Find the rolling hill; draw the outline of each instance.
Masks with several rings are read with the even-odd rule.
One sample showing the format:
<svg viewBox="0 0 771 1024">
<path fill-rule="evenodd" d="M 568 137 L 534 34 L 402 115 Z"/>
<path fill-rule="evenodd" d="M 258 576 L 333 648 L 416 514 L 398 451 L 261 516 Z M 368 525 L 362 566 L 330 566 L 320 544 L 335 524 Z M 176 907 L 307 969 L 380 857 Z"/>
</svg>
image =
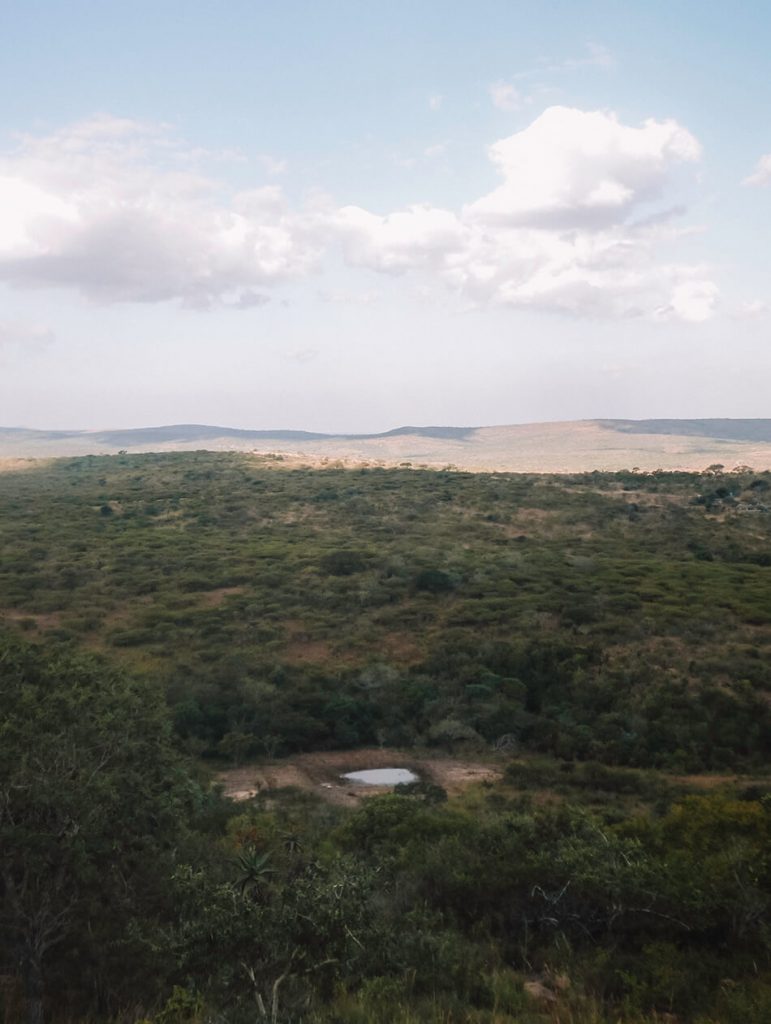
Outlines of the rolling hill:
<svg viewBox="0 0 771 1024">
<path fill-rule="evenodd" d="M 700 470 L 718 462 L 728 469 L 744 464 L 760 470 L 771 468 L 771 419 L 715 419 L 589 420 L 479 427 L 405 426 L 377 434 L 327 434 L 296 430 L 251 430 L 195 424 L 94 431 L 51 431 L 22 428 L 0 428 L 0 459 L 20 459 L 152 451 L 199 450 L 274 453 L 286 461 L 314 465 L 332 462 L 439 467 L 449 465 L 466 470 L 529 472 L 568 472 L 638 468 L 643 471 L 662 469 Z"/>
</svg>

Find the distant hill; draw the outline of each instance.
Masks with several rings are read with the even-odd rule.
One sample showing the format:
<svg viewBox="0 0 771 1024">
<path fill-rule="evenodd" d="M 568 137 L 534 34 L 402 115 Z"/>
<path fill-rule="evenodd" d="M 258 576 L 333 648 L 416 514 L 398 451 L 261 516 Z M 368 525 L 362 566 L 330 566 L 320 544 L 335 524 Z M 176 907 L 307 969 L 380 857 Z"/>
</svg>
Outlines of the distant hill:
<svg viewBox="0 0 771 1024">
<path fill-rule="evenodd" d="M 598 424 L 624 433 L 693 436 L 730 440 L 771 442 L 771 419 L 740 419 L 716 418 L 714 419 L 682 419 L 610 420 L 597 420 Z"/>
<path fill-rule="evenodd" d="M 273 453 L 289 464 L 393 464 L 436 467 L 449 466 L 470 470 L 529 472 L 569 472 L 639 468 L 644 471 L 663 469 L 699 470 L 719 462 L 729 468 L 743 463 L 759 470 L 771 468 L 771 419 L 713 419 L 587 420 L 488 427 L 404 426 L 376 434 L 328 434 L 295 430 L 249 430 L 198 424 L 184 424 L 130 429 L 91 431 L 47 431 L 24 428 L 0 428 L 0 457 L 5 460 L 135 452 L 201 450 Z"/>
<path fill-rule="evenodd" d="M 272 440 L 301 442 L 321 440 L 362 440 L 410 435 L 440 439 L 463 439 L 473 433 L 475 428 L 447 427 L 422 427 L 406 426 L 375 434 L 330 434 L 287 429 L 267 430 L 253 430 L 194 424 L 179 424 L 166 426 L 96 431 L 46 431 L 23 428 L 0 428 L 0 442 L 52 442 L 79 441 L 87 444 L 136 447 L 154 444 L 187 443 L 227 438 L 244 441 L 263 441 Z"/>
</svg>

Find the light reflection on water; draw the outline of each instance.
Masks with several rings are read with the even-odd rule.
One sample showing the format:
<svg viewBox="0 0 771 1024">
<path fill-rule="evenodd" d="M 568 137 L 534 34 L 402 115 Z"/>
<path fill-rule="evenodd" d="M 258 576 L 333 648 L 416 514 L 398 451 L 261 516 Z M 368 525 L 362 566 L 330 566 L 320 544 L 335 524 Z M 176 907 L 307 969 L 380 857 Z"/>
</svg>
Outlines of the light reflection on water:
<svg viewBox="0 0 771 1024">
<path fill-rule="evenodd" d="M 403 768 L 381 768 L 351 772 L 341 775 L 343 779 L 353 782 L 369 785 L 393 785 L 418 781 L 418 776 L 410 770 Z"/>
</svg>

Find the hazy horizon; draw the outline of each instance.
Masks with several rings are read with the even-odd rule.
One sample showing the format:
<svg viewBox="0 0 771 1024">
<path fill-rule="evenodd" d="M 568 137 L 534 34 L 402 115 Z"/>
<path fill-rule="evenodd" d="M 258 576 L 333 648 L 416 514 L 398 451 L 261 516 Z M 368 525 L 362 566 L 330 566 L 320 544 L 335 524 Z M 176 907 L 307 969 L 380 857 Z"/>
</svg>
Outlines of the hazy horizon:
<svg viewBox="0 0 771 1024">
<path fill-rule="evenodd" d="M 507 423 L 417 423 L 396 423 L 379 430 L 368 431 L 348 430 L 318 430 L 301 425 L 287 424 L 235 424 L 223 422 L 205 422 L 198 420 L 170 422 L 145 422 L 136 424 L 104 423 L 91 427 L 83 427 L 72 424 L 60 427 L 41 426 L 27 423 L 0 423 L 0 431 L 25 431 L 47 433 L 85 433 L 89 434 L 152 431 L 185 427 L 193 427 L 250 433 L 303 433 L 329 436 L 370 437 L 411 430 L 422 431 L 434 429 L 463 430 L 485 430 L 512 427 L 567 425 L 575 423 L 681 423 L 734 421 L 739 422 L 771 422 L 771 417 L 725 416 L 661 416 L 649 417 L 591 416 L 572 419 L 532 420 L 513 420 Z"/>
</svg>

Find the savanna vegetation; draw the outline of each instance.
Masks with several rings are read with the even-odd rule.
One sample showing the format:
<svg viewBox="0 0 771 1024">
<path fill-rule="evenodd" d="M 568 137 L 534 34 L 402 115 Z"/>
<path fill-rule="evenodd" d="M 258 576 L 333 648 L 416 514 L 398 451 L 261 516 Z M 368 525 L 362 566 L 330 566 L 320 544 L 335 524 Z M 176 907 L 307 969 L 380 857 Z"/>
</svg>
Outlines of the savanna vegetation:
<svg viewBox="0 0 771 1024">
<path fill-rule="evenodd" d="M 552 477 L 378 469 L 284 470 L 280 459 L 195 453 L 70 459 L 0 476 L 0 897 L 0 980 L 7 1021 L 331 1022 L 691 1022 L 760 1024 L 771 1019 L 771 788 L 766 784 L 771 716 L 771 475 L 712 467 L 702 475 L 636 472 Z M 209 781 L 220 765 L 365 745 L 466 753 L 495 761 L 504 777 L 451 798 L 432 784 L 408 787 L 348 809 L 296 790 L 267 792 L 239 806 Z"/>
</svg>

